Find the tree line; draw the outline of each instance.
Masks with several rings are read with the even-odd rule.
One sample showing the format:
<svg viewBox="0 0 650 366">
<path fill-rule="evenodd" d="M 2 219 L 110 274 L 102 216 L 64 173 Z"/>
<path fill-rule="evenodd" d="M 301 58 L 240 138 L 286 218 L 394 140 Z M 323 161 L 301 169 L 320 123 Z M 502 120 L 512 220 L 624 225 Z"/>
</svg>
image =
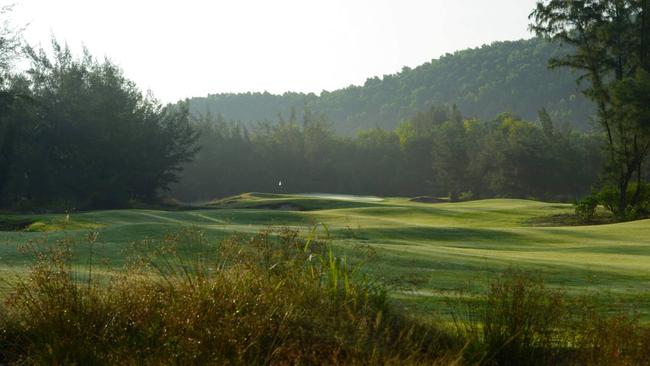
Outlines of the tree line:
<svg viewBox="0 0 650 366">
<path fill-rule="evenodd" d="M 342 122 L 340 111 L 349 116 L 362 116 L 361 120 L 374 122 L 377 127 L 360 131 L 355 138 L 335 138 L 322 121 L 314 123 L 310 113 L 306 113 L 300 126 L 293 117 L 274 126 L 263 125 L 249 136 L 247 131 L 237 136 L 244 144 L 250 160 L 260 165 L 253 188 L 266 187 L 279 177 L 292 182 L 294 190 L 319 190 L 325 181 L 313 172 L 328 172 L 327 177 L 336 177 L 337 186 L 324 185 L 331 191 L 355 192 L 357 187 L 364 187 L 364 193 L 385 194 L 446 194 L 453 200 L 463 197 L 508 196 L 553 199 L 591 194 L 579 202 L 576 211 L 588 220 L 600 204 L 622 220 L 650 215 L 650 190 L 647 160 L 650 150 L 650 28 L 648 0 L 599 0 L 577 1 L 550 0 L 538 2 L 530 15 L 530 28 L 540 38 L 526 42 L 534 48 L 532 60 L 541 61 L 553 70 L 570 69 L 576 72 L 582 94 L 596 106 L 594 120 L 599 128 L 593 136 L 555 128 L 558 114 L 541 109 L 537 126 L 508 112 L 486 122 L 474 118 L 464 119 L 456 108 L 432 108 L 402 123 L 393 131 L 381 128 L 386 120 L 395 122 L 411 108 L 432 102 L 445 91 L 453 90 L 475 101 L 490 101 L 478 109 L 484 113 L 503 107 L 503 101 L 526 107 L 531 99 L 536 107 L 543 99 L 526 89 L 504 88 L 511 81 L 527 81 L 545 90 L 553 84 L 551 79 L 527 65 L 518 68 L 508 62 L 522 56 L 504 43 L 493 49 L 508 49 L 508 61 L 496 62 L 496 69 L 486 68 L 491 59 L 483 57 L 479 68 L 471 50 L 436 60 L 415 70 L 405 68 L 401 73 L 368 80 L 363 87 L 352 87 L 305 101 L 305 106 L 316 101 L 332 108 L 335 121 Z M 427 73 L 428 69 L 452 71 L 458 64 L 464 75 L 451 72 L 453 88 L 440 88 L 445 73 Z M 507 84 L 491 83 L 488 69 Z M 311 135 L 319 135 L 323 140 L 312 146 Z M 557 46 L 565 47 L 561 52 L 547 52 Z M 554 90 L 552 96 L 564 95 Z"/>
<path fill-rule="evenodd" d="M 363 194 L 448 196 L 451 200 L 492 197 L 516 197 L 566 201 L 589 195 L 578 207 L 587 218 L 601 204 L 622 220 L 650 215 L 650 191 L 647 159 L 650 149 L 650 29 L 647 18 L 648 0 L 620 0 L 576 1 L 540 1 L 531 15 L 531 28 L 540 38 L 523 42 L 530 50 L 519 54 L 511 43 L 456 53 L 416 69 L 368 81 L 365 86 L 319 96 L 318 101 L 337 100 L 327 112 L 312 108 L 309 98 L 291 94 L 292 100 L 303 99 L 302 109 L 292 107 L 273 121 L 265 120 L 252 125 L 232 120 L 218 113 L 190 114 L 192 100 L 165 106 L 142 92 L 110 60 L 98 61 L 87 52 L 76 58 L 67 47 L 53 41 L 51 51 L 22 46 L 19 33 L 5 22 L 0 27 L 0 206 L 7 208 L 49 207 L 82 209 L 131 206 L 134 202 L 157 202 L 163 193 L 188 201 L 206 200 L 247 191 L 286 192 L 334 192 Z M 472 105 L 434 104 L 444 72 L 428 74 L 428 68 L 450 71 L 460 64 L 465 71 L 481 59 L 486 62 L 484 50 L 510 51 L 509 60 L 549 60 L 550 67 L 575 69 L 583 93 L 596 107 L 594 120 L 599 128 L 590 133 L 579 129 L 558 111 L 541 108 L 535 118 L 523 117 L 506 109 L 501 101 L 531 107 L 535 96 L 518 88 L 499 88 L 514 80 L 532 80 L 552 91 L 556 81 L 527 67 L 513 71 L 511 62 L 495 63 L 500 80 L 507 64 L 506 84 L 482 84 L 493 76 L 483 66 L 479 75 L 455 78 L 468 93 L 481 83 L 487 104 L 480 110 L 496 111 L 492 117 L 478 119 Z M 356 135 L 341 133 L 339 112 L 352 111 L 365 122 L 356 124 Z M 27 72 L 16 72 L 12 62 L 21 55 L 32 62 Z M 417 93 L 420 104 L 409 91 L 412 83 L 429 85 Z M 358 108 L 362 104 L 381 115 L 369 114 Z M 558 43 L 569 46 L 558 52 Z M 544 106 L 544 97 L 535 105 Z M 551 95 L 565 95 L 556 90 Z"/>
<path fill-rule="evenodd" d="M 86 51 L 81 57 L 74 57 L 69 48 L 53 40 L 51 51 L 21 46 L 18 32 L 5 25 L 0 36 L 0 207 L 26 210 L 35 208 L 78 209 L 124 207 L 134 202 L 156 202 L 161 191 L 178 179 L 182 163 L 190 161 L 197 149 L 195 143 L 198 135 L 191 123 L 187 106 L 164 107 L 152 97 L 143 94 L 134 83 L 125 78 L 120 69 L 109 60 L 98 61 Z M 25 72 L 16 72 L 12 62 L 20 55 L 31 60 L 31 67 Z"/>
<path fill-rule="evenodd" d="M 540 111 L 539 121 L 529 122 L 507 112 L 487 121 L 464 118 L 456 106 L 436 106 L 415 115 L 392 130 L 376 128 L 361 131 L 354 137 L 335 134 L 325 115 L 313 113 L 308 109 L 299 112 L 295 110 L 286 118 L 280 115 L 276 123 L 262 122 L 252 129 L 218 115 L 205 114 L 194 120 L 200 133 L 199 144 L 202 148 L 193 161 L 185 165 L 181 182 L 173 186 L 172 194 L 186 201 L 200 201 L 250 191 L 273 192 L 323 192 L 365 194 L 388 196 L 449 196 L 452 200 L 493 197 L 515 197 L 557 200 L 569 200 L 588 193 L 592 184 L 597 181 L 602 160 L 602 135 L 576 132 L 567 125 L 554 122 L 546 111 Z"/>
</svg>

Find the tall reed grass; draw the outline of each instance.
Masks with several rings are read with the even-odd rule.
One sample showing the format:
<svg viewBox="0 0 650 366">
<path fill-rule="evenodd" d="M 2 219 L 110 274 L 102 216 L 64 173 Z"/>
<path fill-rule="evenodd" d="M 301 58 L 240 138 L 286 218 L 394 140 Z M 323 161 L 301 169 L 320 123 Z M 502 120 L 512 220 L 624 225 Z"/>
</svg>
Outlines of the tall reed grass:
<svg viewBox="0 0 650 366">
<path fill-rule="evenodd" d="M 75 277 L 71 261 L 71 246 L 63 244 L 39 255 L 27 278 L 15 283 L 0 312 L 0 355 L 2 363 L 103 365 L 116 364 L 450 364 L 458 358 L 453 337 L 438 329 L 403 317 L 389 305 L 385 289 L 357 274 L 358 267 L 335 255 L 332 249 L 315 238 L 304 239 L 292 230 L 266 231 L 252 237 L 236 237 L 213 244 L 198 230 L 187 229 L 158 241 L 141 242 L 135 246 L 142 255 L 122 272 L 114 274 L 108 279 L 90 276 Z"/>
<path fill-rule="evenodd" d="M 132 245 L 137 255 L 122 271 L 109 273 L 99 269 L 91 250 L 85 271 L 80 275 L 72 260 L 74 243 L 66 241 L 38 251 L 28 275 L 10 282 L 10 289 L 0 309 L 0 364 L 152 365 L 167 364 L 193 364 L 272 365 L 278 364 L 515 365 L 650 365 L 650 332 L 632 315 L 602 316 L 590 298 L 576 299 L 559 290 L 548 288 L 542 280 L 514 270 L 494 280 L 483 298 L 457 307 L 455 328 L 414 318 L 390 301 L 385 287 L 364 276 L 362 264 L 349 262 L 313 232 L 305 237 L 289 229 L 267 230 L 252 236 L 236 236 L 218 242 L 208 239 L 200 230 L 188 228 L 159 240 L 142 241 Z M 98 237 L 92 234 L 88 239 L 91 249 Z"/>
<path fill-rule="evenodd" d="M 641 324 L 637 315 L 632 311 L 611 316 L 601 313 L 595 296 L 570 296 L 564 291 L 547 287 L 542 278 L 516 270 L 509 270 L 490 283 L 487 293 L 480 301 L 459 306 L 455 322 L 458 334 L 468 342 L 465 354 L 466 361 L 486 365 L 578 365 L 605 366 L 650 365 L 650 329 Z"/>
</svg>

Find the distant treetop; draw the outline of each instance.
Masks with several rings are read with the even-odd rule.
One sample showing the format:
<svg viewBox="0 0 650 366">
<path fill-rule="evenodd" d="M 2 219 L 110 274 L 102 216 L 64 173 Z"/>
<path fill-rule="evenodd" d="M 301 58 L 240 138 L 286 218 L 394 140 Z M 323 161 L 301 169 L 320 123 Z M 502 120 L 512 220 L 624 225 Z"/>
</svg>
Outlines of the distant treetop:
<svg viewBox="0 0 650 366">
<path fill-rule="evenodd" d="M 288 117 L 292 108 L 301 110 L 307 107 L 314 112 L 325 114 L 338 133 L 352 134 L 359 130 L 376 127 L 393 129 L 402 121 L 423 110 L 435 105 L 456 104 L 467 117 L 488 119 L 501 112 L 508 111 L 525 119 L 534 120 L 542 107 L 557 121 L 569 123 L 579 130 L 590 130 L 590 117 L 595 111 L 593 104 L 582 95 L 570 70 L 548 70 L 547 59 L 568 53 L 570 49 L 536 38 L 526 40 L 497 42 L 477 48 L 450 53 L 414 68 L 404 67 L 401 72 L 367 79 L 363 86 L 351 86 L 333 91 L 323 91 L 320 95 L 288 92 L 278 96 L 267 92 L 210 94 L 206 97 L 195 97 L 190 99 L 190 111 L 195 114 L 222 114 L 226 119 L 240 121 L 245 125 L 251 126 L 261 121 L 275 121 L 279 113 Z"/>
</svg>

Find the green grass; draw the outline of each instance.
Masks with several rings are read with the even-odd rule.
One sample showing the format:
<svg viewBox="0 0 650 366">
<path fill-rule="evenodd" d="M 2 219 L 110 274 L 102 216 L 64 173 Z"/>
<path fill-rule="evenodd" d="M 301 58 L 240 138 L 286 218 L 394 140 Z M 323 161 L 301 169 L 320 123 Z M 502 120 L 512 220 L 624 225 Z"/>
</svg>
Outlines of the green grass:
<svg viewBox="0 0 650 366">
<path fill-rule="evenodd" d="M 105 260 L 105 269 L 121 266 L 129 255 L 133 242 L 149 238 L 159 238 L 182 227 L 198 226 L 211 238 L 224 238 L 236 233 L 254 233 L 270 226 L 285 226 L 307 231 L 320 222 L 326 226 L 334 246 L 352 258 L 365 258 L 369 249 L 374 253 L 364 268 L 371 276 L 389 285 L 391 297 L 403 303 L 417 313 L 425 316 L 435 310 L 445 310 L 446 298 L 463 289 L 470 293 L 483 291 L 487 282 L 505 269 L 514 267 L 542 275 L 549 285 L 560 287 L 575 295 L 598 290 L 604 308 L 617 310 L 620 303 L 639 305 L 644 319 L 650 319 L 650 220 L 593 226 L 536 226 L 543 218 L 572 213 L 571 205 L 522 200 L 496 199 L 457 203 L 416 203 L 404 198 L 389 198 L 380 200 L 289 195 L 246 194 L 229 199 L 217 201 L 195 210 L 179 211 L 127 210 L 72 213 L 66 226 L 65 215 L 39 215 L 34 221 L 40 222 L 45 232 L 0 232 L 0 271 L 18 271 L 30 260 L 15 246 L 31 241 L 43 245 L 67 238 L 80 238 L 92 231 L 99 231 L 99 239 L 93 249 L 94 258 Z M 88 247 L 82 245 L 76 249 L 80 266 L 87 262 Z"/>
<path fill-rule="evenodd" d="M 262 232 L 248 238 L 240 235 L 218 242 L 208 240 L 200 229 L 190 228 L 147 243 L 139 260 L 120 271 L 105 274 L 109 281 L 105 281 L 88 268 L 83 278 L 71 262 L 73 242 L 61 243 L 42 253 L 29 269 L 29 275 L 18 278 L 9 290 L 0 307 L 0 364 L 159 365 L 215 365 L 360 364 L 449 365 L 463 359 L 462 337 L 439 325 L 407 317 L 387 300 L 385 289 L 371 281 L 353 280 L 357 267 L 336 256 L 326 242 L 301 237 L 295 230 L 283 229 Z M 475 357 L 487 353 L 479 349 Z"/>
</svg>

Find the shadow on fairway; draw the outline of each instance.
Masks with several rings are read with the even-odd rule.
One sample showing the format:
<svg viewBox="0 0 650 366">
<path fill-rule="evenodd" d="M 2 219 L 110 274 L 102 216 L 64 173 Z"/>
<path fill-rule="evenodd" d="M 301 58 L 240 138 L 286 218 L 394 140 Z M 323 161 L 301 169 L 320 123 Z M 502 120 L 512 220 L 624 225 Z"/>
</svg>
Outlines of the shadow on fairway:
<svg viewBox="0 0 650 366">
<path fill-rule="evenodd" d="M 408 244 L 414 242 L 443 242 L 466 243 L 476 242 L 493 243 L 498 243 L 501 248 L 504 244 L 517 245 L 522 245 L 526 240 L 524 235 L 519 234 L 512 232 L 500 230 L 477 228 L 433 227 L 392 227 L 388 228 L 372 228 L 350 229 L 340 229 L 332 231 L 334 238 L 341 238 L 363 240 L 401 242 Z"/>
</svg>

